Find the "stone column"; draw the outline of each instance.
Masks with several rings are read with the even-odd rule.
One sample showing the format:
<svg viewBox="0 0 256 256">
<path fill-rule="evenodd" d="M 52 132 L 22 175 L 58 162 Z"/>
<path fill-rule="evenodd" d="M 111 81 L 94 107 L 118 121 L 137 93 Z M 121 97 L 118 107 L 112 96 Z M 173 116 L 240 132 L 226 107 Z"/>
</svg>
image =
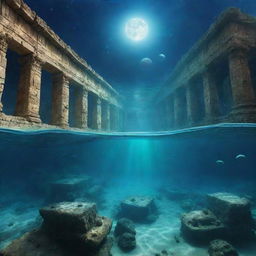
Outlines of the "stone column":
<svg viewBox="0 0 256 256">
<path fill-rule="evenodd" d="M 93 128 L 99 130 L 101 130 L 102 126 L 101 127 L 102 122 L 101 115 L 101 99 L 96 95 L 95 94 L 95 99 L 92 113 L 93 123 Z"/>
<path fill-rule="evenodd" d="M 174 107 L 173 103 L 174 105 L 173 95 L 169 95 L 168 97 L 167 95 L 166 104 L 166 111 L 167 115 L 166 118 L 167 128 L 168 130 L 173 128 L 174 124 Z"/>
<path fill-rule="evenodd" d="M 19 85 L 17 101 L 16 109 L 15 113 L 16 115 L 25 117 L 28 121 L 40 123 L 41 122 L 39 114 L 40 100 L 41 76 L 41 62 L 35 54 L 30 54 L 25 56 L 21 57 L 21 71 Z"/>
<path fill-rule="evenodd" d="M 112 131 L 116 131 L 118 130 L 119 116 L 118 109 L 115 105 L 111 105 L 110 108 L 111 108 L 110 113 L 110 117 L 111 129 Z"/>
<path fill-rule="evenodd" d="M 75 126 L 82 129 L 86 129 L 88 126 L 88 90 L 87 92 L 84 88 L 80 88 L 76 91 L 75 104 Z"/>
<path fill-rule="evenodd" d="M 106 118 L 105 116 L 106 124 L 106 129 L 107 131 L 111 130 L 111 121 L 110 117 L 111 119 L 110 112 L 110 104 L 107 102 L 105 105 L 106 109 L 105 114 L 106 112 Z"/>
<path fill-rule="evenodd" d="M 233 108 L 231 114 L 234 118 L 234 121 L 248 121 L 249 119 L 256 120 L 256 105 L 255 96 L 252 84 L 251 76 L 249 67 L 247 54 L 247 50 L 240 48 L 231 51 L 229 55 L 229 66 L 231 86 L 233 99 Z"/>
<path fill-rule="evenodd" d="M 109 118 L 110 120 L 110 115 L 109 111 L 110 113 L 109 103 L 107 101 L 103 100 L 101 100 L 101 126 L 102 130 L 106 130 L 104 131 L 110 130 L 110 123 L 108 122 L 110 122 Z"/>
<path fill-rule="evenodd" d="M 121 121 L 120 123 L 121 119 L 121 111 L 120 113 L 121 109 L 119 107 L 115 106 L 116 110 L 116 120 L 115 125 L 116 123 L 115 129 L 116 131 L 120 131 L 120 127 Z"/>
<path fill-rule="evenodd" d="M 4 88 L 6 74 L 6 70 L 7 60 L 6 55 L 8 47 L 8 44 L 5 36 L 0 36 L 0 111 L 1 113 L 3 108 L 2 101 L 2 96 Z"/>
<path fill-rule="evenodd" d="M 115 130 L 115 117 L 114 106 L 111 104 L 109 105 L 110 109 L 110 130 L 113 131 Z"/>
<path fill-rule="evenodd" d="M 122 108 L 119 108 L 119 122 L 118 127 L 119 131 L 123 131 L 124 127 L 124 113 Z"/>
<path fill-rule="evenodd" d="M 168 128 L 169 111 L 168 101 L 166 97 L 165 99 L 163 99 L 160 103 L 159 107 L 160 111 L 160 129 L 163 130 L 167 130 Z"/>
<path fill-rule="evenodd" d="M 62 73 L 58 73 L 53 75 L 52 94 L 52 113 L 51 124 L 62 127 L 68 127 L 69 119 L 69 79 Z"/>
<path fill-rule="evenodd" d="M 188 125 L 195 125 L 198 120 L 198 116 L 200 109 L 198 108 L 200 108 L 198 96 L 196 92 L 195 88 L 193 85 L 193 83 L 187 85 L 186 90 L 187 109 L 187 119 Z"/>
<path fill-rule="evenodd" d="M 217 119 L 220 115 L 220 111 L 219 98 L 217 90 L 217 86 L 215 74 L 211 71 L 206 69 L 202 76 L 203 81 L 204 93 L 205 116 L 205 120 L 207 123 L 213 121 L 213 122 L 217 120 Z"/>
<path fill-rule="evenodd" d="M 177 88 L 173 95 L 174 105 L 174 127 L 180 127 L 183 123 L 184 119 L 183 121 L 184 115 L 183 116 L 184 111 L 184 107 L 180 90 L 178 89 Z"/>
</svg>

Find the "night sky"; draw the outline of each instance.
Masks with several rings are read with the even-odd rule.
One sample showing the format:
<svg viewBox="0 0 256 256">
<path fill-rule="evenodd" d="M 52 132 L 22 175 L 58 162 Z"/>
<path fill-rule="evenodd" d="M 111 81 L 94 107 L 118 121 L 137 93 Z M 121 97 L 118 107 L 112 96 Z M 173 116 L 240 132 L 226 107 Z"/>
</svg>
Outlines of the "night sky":
<svg viewBox="0 0 256 256">
<path fill-rule="evenodd" d="M 38 13 L 59 36 L 67 43 L 99 73 L 117 89 L 135 89 L 142 86 L 156 86 L 163 81 L 182 55 L 196 42 L 218 15 L 222 11 L 226 8 L 232 6 L 236 6 L 251 14 L 256 14 L 256 0 L 26 0 L 29 6 Z M 141 42 L 135 43 L 126 38 L 123 31 L 124 23 L 128 18 L 133 16 L 143 17 L 149 24 L 150 32 L 148 38 Z M 153 61 L 153 65 L 145 70 L 140 65 L 140 60 L 144 57 L 150 57 Z M 167 57 L 165 63 L 160 63 L 157 57 L 159 53 L 164 53 Z"/>
</svg>

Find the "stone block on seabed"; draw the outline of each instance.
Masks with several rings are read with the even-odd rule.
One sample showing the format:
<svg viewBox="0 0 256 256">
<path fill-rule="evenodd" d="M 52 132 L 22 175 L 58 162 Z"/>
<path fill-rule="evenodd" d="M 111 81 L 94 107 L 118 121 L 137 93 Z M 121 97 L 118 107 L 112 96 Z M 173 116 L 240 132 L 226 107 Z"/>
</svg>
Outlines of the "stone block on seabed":
<svg viewBox="0 0 256 256">
<path fill-rule="evenodd" d="M 92 256 L 109 256 L 112 244 L 111 239 L 107 238 L 112 226 L 112 221 L 105 217 L 101 217 L 97 215 L 95 204 L 91 203 L 77 202 L 62 202 L 45 207 L 39 210 L 44 221 L 42 226 L 40 229 L 29 232 L 20 238 L 14 241 L 0 253 L 0 255 L 11 256 L 36 256 L 40 255 L 55 256 L 81 256 L 85 255 Z"/>
<path fill-rule="evenodd" d="M 121 202 L 119 216 L 127 218 L 133 220 L 133 221 L 144 222 L 155 220 L 156 216 L 157 210 L 154 200 L 155 199 L 151 197 L 135 196 L 127 199 Z M 151 217 L 155 215 L 155 218 Z"/>
<path fill-rule="evenodd" d="M 94 248 L 100 245 L 104 240 L 109 233 L 111 229 L 112 225 L 112 220 L 108 218 L 104 217 L 97 217 L 96 226 L 95 226 L 85 234 L 82 237 L 82 239 L 88 247 L 92 247 Z"/>
<path fill-rule="evenodd" d="M 44 221 L 43 225 L 48 232 L 58 234 L 60 237 L 66 233 L 71 234 L 83 234 L 89 231 L 93 227 L 95 226 L 97 214 L 96 211 L 96 206 L 94 203 L 74 202 L 60 202 L 62 203 L 53 204 L 49 206 L 43 208 L 39 211 Z"/>
<path fill-rule="evenodd" d="M 68 178 L 60 179 L 50 183 L 49 186 L 48 201 L 53 202 L 67 201 L 71 201 L 78 197 L 82 196 L 86 189 L 88 190 L 91 181 L 90 181 L 89 177 L 70 177 L 72 178 Z"/>
<path fill-rule="evenodd" d="M 234 247 L 230 244 L 227 242 L 223 240 L 213 240 L 210 244 L 208 251 L 209 255 L 210 256 L 238 256 L 238 254 Z"/>
<path fill-rule="evenodd" d="M 184 238 L 190 242 L 196 243 L 203 244 L 207 243 L 214 239 L 221 238 L 225 237 L 226 232 L 226 228 L 221 222 L 211 211 L 207 210 L 200 210 L 196 211 L 193 211 L 182 215 L 181 220 L 181 232 Z"/>
<path fill-rule="evenodd" d="M 81 251 L 77 250 L 79 248 L 68 249 L 60 244 L 56 242 L 49 237 L 48 237 L 46 233 L 41 230 L 34 230 L 25 234 L 20 238 L 15 240 L 8 246 L 4 250 L 0 251 L 0 255 L 9 256 L 40 256 L 38 255 L 47 256 L 85 256 L 83 255 L 90 256 L 110 256 L 111 254 L 110 252 L 113 242 L 111 238 L 106 238 L 97 250 L 87 250 L 85 255 L 85 251 Z"/>
<path fill-rule="evenodd" d="M 244 198 L 228 193 L 216 193 L 207 195 L 208 207 L 228 228 L 231 238 L 238 240 L 243 239 L 247 239 L 252 235 L 253 221 L 250 203 L 248 199 Z"/>
</svg>

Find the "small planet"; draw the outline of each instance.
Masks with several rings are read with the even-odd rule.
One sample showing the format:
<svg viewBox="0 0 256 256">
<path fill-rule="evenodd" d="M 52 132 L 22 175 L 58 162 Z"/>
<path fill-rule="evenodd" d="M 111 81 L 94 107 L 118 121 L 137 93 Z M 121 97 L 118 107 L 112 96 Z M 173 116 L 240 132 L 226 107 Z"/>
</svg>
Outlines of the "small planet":
<svg viewBox="0 0 256 256">
<path fill-rule="evenodd" d="M 143 67 L 147 67 L 151 66 L 153 62 L 152 61 L 150 58 L 146 57 L 146 58 L 141 59 L 140 63 Z"/>
<path fill-rule="evenodd" d="M 160 62 L 163 62 L 166 58 L 165 54 L 162 53 L 158 55 L 158 58 Z"/>
<path fill-rule="evenodd" d="M 223 165 L 224 163 L 224 161 L 222 160 L 217 160 L 216 163 L 218 165 Z"/>
<path fill-rule="evenodd" d="M 243 154 L 239 154 L 234 158 L 237 159 L 245 159 L 247 157 Z"/>
</svg>

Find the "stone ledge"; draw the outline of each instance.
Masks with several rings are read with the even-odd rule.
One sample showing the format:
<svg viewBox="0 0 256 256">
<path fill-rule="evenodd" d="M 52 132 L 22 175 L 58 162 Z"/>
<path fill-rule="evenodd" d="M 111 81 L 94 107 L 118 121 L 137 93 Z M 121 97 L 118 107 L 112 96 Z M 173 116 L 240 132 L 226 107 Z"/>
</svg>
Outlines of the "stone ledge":
<svg viewBox="0 0 256 256">
<path fill-rule="evenodd" d="M 197 56 L 199 51 L 203 51 L 204 49 L 215 36 L 222 31 L 224 26 L 233 22 L 235 23 L 244 24 L 256 27 L 256 18 L 253 17 L 242 12 L 240 9 L 232 7 L 223 12 L 217 19 L 210 27 L 207 31 L 190 49 L 186 54 L 184 54 L 171 73 L 171 74 L 158 93 L 155 98 L 157 98 L 159 103 L 162 98 L 166 97 L 168 93 L 165 90 L 168 85 L 173 83 L 173 81 L 177 79 L 180 75 L 185 66 L 186 66 Z M 231 35 L 231 38 L 235 39 L 234 35 Z M 237 40 L 235 40 L 237 45 Z"/>
<path fill-rule="evenodd" d="M 46 22 L 42 19 L 33 11 L 31 9 L 23 0 L 5 0 L 9 7 L 11 8 L 25 20 L 33 26 L 38 32 L 43 34 L 47 38 L 53 42 L 57 47 L 61 49 L 72 59 L 79 65 L 85 68 L 86 72 L 95 79 L 106 87 L 106 88 L 117 96 L 120 97 L 119 93 L 106 81 L 97 73 L 88 64 L 84 59 L 80 58 L 76 52 L 68 45 L 49 27 Z"/>
</svg>

